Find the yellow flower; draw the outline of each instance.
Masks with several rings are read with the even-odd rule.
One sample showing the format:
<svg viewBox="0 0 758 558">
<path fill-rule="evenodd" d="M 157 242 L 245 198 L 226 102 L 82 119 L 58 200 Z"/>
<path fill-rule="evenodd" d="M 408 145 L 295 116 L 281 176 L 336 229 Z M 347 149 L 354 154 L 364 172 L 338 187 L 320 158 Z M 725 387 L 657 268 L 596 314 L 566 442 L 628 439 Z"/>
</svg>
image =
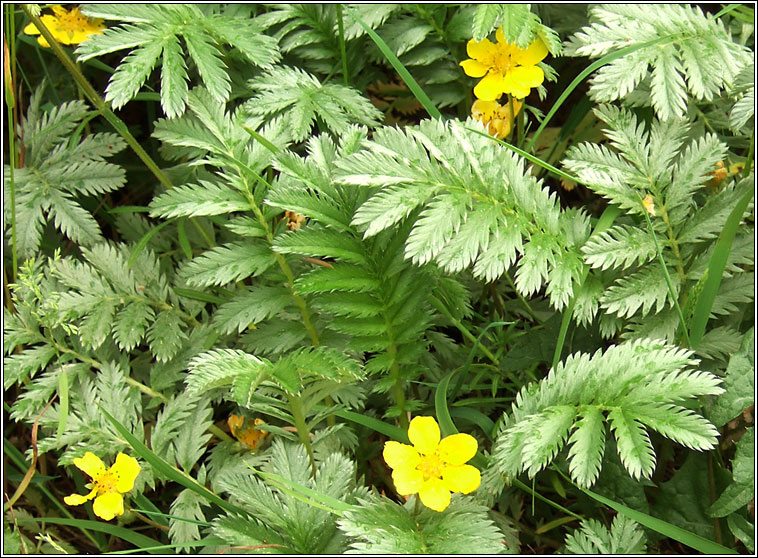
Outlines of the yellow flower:
<svg viewBox="0 0 758 558">
<path fill-rule="evenodd" d="M 42 22 L 59 43 L 68 45 L 80 43 L 89 39 L 90 35 L 102 33 L 104 28 L 102 19 L 89 18 L 81 13 L 78 7 L 69 11 L 59 5 L 52 5 L 51 8 L 55 15 L 45 14 L 40 17 Z M 40 35 L 37 42 L 44 47 L 49 47 L 49 44 L 34 24 L 30 23 L 23 30 L 26 35 Z"/>
<path fill-rule="evenodd" d="M 240 442 L 252 449 L 257 449 L 267 435 L 268 431 L 259 430 L 258 427 L 265 423 L 262 419 L 257 418 L 253 421 L 253 425 L 243 429 L 244 417 L 232 414 L 228 418 L 227 423 L 233 436 Z"/>
<path fill-rule="evenodd" d="M 481 122 L 486 126 L 489 134 L 501 139 L 506 138 L 511 131 L 514 117 L 518 114 L 523 106 L 523 103 L 511 97 L 511 103 L 513 110 L 508 104 L 502 105 L 496 101 L 483 101 L 479 99 L 475 101 L 472 106 L 472 117 Z"/>
<path fill-rule="evenodd" d="M 455 434 L 440 440 L 440 431 L 434 417 L 417 416 L 410 423 L 408 434 L 412 446 L 392 441 L 386 442 L 383 452 L 384 461 L 393 469 L 392 477 L 399 495 L 417 494 L 424 505 L 436 511 L 442 511 L 450 505 L 451 492 L 470 493 L 479 488 L 481 477 L 479 470 L 470 465 L 465 465 L 476 453 L 478 445 L 476 439 L 467 434 Z"/>
<path fill-rule="evenodd" d="M 654 202 L 653 198 L 651 194 L 647 194 L 642 201 L 643 206 L 649 215 L 654 216 L 656 215 Z"/>
<path fill-rule="evenodd" d="M 91 477 L 92 482 L 86 486 L 92 487 L 92 491 L 86 496 L 73 494 L 64 498 L 65 503 L 74 507 L 94 498 L 93 510 L 96 515 L 107 521 L 123 513 L 124 509 L 122 494 L 131 491 L 135 481 L 141 469 L 136 459 L 123 453 L 118 454 L 114 464 L 107 470 L 101 459 L 88 451 L 84 456 L 73 460 L 75 466 Z"/>
<path fill-rule="evenodd" d="M 467 45 L 467 53 L 471 58 L 460 63 L 467 75 L 477 78 L 484 77 L 474 88 L 474 93 L 477 98 L 486 101 L 496 101 L 504 92 L 522 100 L 530 93 L 531 88 L 539 86 L 544 80 L 544 71 L 536 65 L 545 58 L 549 52 L 542 40 L 538 38 L 524 50 L 506 41 L 501 27 L 496 33 L 497 44 L 485 38 L 481 41 L 470 40 Z"/>
</svg>

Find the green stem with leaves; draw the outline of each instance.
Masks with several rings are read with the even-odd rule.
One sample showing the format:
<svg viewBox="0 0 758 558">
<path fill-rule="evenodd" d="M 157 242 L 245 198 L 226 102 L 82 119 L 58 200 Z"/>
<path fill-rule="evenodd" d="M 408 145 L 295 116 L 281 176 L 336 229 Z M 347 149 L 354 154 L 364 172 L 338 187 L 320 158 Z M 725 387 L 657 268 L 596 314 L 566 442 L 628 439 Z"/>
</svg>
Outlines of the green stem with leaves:
<svg viewBox="0 0 758 558">
<path fill-rule="evenodd" d="M 15 126 L 14 111 L 16 90 L 13 69 L 15 65 L 15 19 L 13 15 L 13 5 L 11 4 L 6 7 L 6 19 L 9 30 L 4 40 L 5 46 L 8 50 L 4 57 L 5 68 L 4 72 L 8 128 L 8 138 L 10 155 L 9 160 L 9 182 L 11 213 L 11 241 L 12 263 L 12 280 L 16 280 L 18 270 L 17 249 L 16 216 L 14 170 L 17 165 L 15 141 Z M 10 44 L 6 43 L 8 36 L 11 40 Z"/>
<path fill-rule="evenodd" d="M 82 73 L 80 69 L 56 40 L 38 16 L 31 13 L 27 6 L 22 4 L 21 8 L 40 32 L 50 45 L 52 50 L 89 100 L 106 120 L 112 125 L 116 132 L 120 135 L 147 167 L 166 188 L 172 188 L 173 184 L 132 135 L 124 122 L 113 113 L 108 104 L 97 92 Z"/>
<path fill-rule="evenodd" d="M 288 395 L 290 406 L 290 410 L 292 414 L 299 439 L 304 446 L 306 450 L 311 468 L 312 474 L 315 478 L 316 470 L 316 466 L 314 454 L 310 438 L 310 434 L 304 414 L 300 397 L 296 395 Z"/>
<path fill-rule="evenodd" d="M 344 86 L 349 86 L 348 68 L 347 61 L 345 40 L 344 33 L 343 11 L 341 5 L 337 3 L 336 10 L 339 38 L 339 45 L 341 57 L 343 77 Z"/>
<path fill-rule="evenodd" d="M 397 361 L 397 350 L 392 333 L 392 328 L 389 318 L 385 316 L 385 321 L 389 342 L 387 352 L 392 362 L 390 370 L 390 376 L 394 379 L 393 390 L 393 396 L 400 413 L 399 416 L 400 427 L 407 430 L 409 424 L 405 408 L 405 403 L 406 399 L 403 387 L 403 381 L 400 374 L 400 370 Z"/>
</svg>

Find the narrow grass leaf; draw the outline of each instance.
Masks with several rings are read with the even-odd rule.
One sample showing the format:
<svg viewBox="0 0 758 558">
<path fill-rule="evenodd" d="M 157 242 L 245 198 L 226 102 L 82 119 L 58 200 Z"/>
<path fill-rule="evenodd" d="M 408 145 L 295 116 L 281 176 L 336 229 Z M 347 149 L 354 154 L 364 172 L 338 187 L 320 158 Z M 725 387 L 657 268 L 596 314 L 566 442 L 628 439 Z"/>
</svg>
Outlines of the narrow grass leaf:
<svg viewBox="0 0 758 558">
<path fill-rule="evenodd" d="M 115 429 L 134 450 L 137 455 L 152 465 L 159 473 L 189 489 L 225 510 L 247 517 L 247 512 L 239 507 L 227 502 L 189 476 L 170 465 L 147 447 L 105 410 L 100 407 L 102 413 Z"/>
<path fill-rule="evenodd" d="M 672 524 L 625 506 L 586 489 L 581 490 L 595 500 L 610 507 L 640 524 L 692 548 L 706 555 L 733 554 L 739 554 L 734 550 Z"/>
<path fill-rule="evenodd" d="M 47 523 L 75 527 L 83 530 L 87 529 L 111 535 L 119 538 L 136 546 L 139 550 L 148 552 L 152 554 L 159 554 L 160 551 L 154 548 L 162 545 L 159 541 L 136 532 L 132 529 L 126 528 L 100 521 L 52 517 L 32 518 L 27 518 L 17 517 L 16 521 L 20 523 L 29 522 Z"/>
<path fill-rule="evenodd" d="M 434 118 L 441 118 L 442 115 L 395 54 L 390 49 L 384 40 L 361 20 L 347 5 L 343 7 L 351 17 L 364 29 L 387 59 L 406 84 L 410 90 L 425 109 L 430 116 Z"/>
<path fill-rule="evenodd" d="M 692 347 L 697 347 L 705 332 L 713 304 L 719 289 L 733 241 L 739 228 L 739 224 L 754 192 L 751 190 L 744 195 L 736 205 L 730 214 L 720 234 L 708 265 L 707 277 L 705 285 L 697 301 L 694 312 L 690 332 L 690 342 Z"/>
</svg>

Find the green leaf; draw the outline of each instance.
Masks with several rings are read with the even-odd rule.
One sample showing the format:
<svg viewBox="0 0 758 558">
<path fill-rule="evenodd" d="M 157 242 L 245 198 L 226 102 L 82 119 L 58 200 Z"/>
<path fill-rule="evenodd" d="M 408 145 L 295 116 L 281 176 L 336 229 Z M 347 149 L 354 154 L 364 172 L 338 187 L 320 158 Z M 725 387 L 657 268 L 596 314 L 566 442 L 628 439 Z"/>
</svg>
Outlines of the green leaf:
<svg viewBox="0 0 758 558">
<path fill-rule="evenodd" d="M 105 410 L 100 407 L 100 411 L 116 430 L 119 434 L 134 450 L 137 456 L 145 460 L 162 475 L 172 481 L 176 482 L 198 494 L 210 502 L 229 512 L 246 515 L 244 510 L 227 502 L 186 474 L 171 466 L 153 452 L 115 419 Z"/>
<path fill-rule="evenodd" d="M 651 513 L 665 521 L 708 539 L 715 539 L 714 522 L 706 513 L 710 499 L 702 497 L 702 488 L 708 486 L 708 467 L 707 462 L 708 456 L 691 452 L 687 457 L 684 463 L 674 474 L 671 480 L 660 484 L 657 496 L 654 504 L 651 508 Z M 692 546 L 696 549 L 703 551 L 700 547 Z M 721 550 L 716 552 L 725 553 Z"/>
<path fill-rule="evenodd" d="M 651 516 L 617 503 L 612 500 L 586 489 L 581 489 L 584 493 L 602 504 L 606 505 L 642 525 L 659 533 L 682 543 L 704 554 L 737 554 L 737 552 L 678 526 Z"/>
<path fill-rule="evenodd" d="M 186 278 L 188 285 L 197 286 L 222 285 L 249 277 L 259 275 L 275 263 L 275 259 L 268 246 L 258 242 L 235 242 L 218 246 L 193 259 L 182 267 L 180 274 Z"/>
<path fill-rule="evenodd" d="M 615 435 L 618 452 L 624 466 L 633 478 L 649 477 L 655 467 L 655 455 L 645 425 L 687 446 L 703 450 L 716 446 L 717 430 L 707 421 L 678 404 L 701 395 L 722 393 L 719 380 L 711 373 L 687 369 L 697 363 L 692 353 L 661 341 L 642 339 L 615 346 L 591 356 L 583 354 L 571 355 L 538 383 L 524 386 L 516 397 L 511 414 L 505 415 L 505 426 L 497 438 L 493 452 L 493 459 L 502 473 L 512 476 L 528 468 L 531 476 L 551 462 L 564 443 L 570 428 L 579 419 L 570 438 L 570 472 L 575 481 L 587 486 L 596 479 L 606 442 L 603 423 L 606 419 Z"/>
<path fill-rule="evenodd" d="M 189 362 L 188 367 L 190 373 L 185 380 L 189 391 L 201 393 L 213 388 L 229 385 L 238 376 L 259 371 L 264 364 L 263 361 L 254 356 L 239 350 L 227 349 L 220 349 L 205 352 L 196 356 Z"/>
<path fill-rule="evenodd" d="M 737 449 L 732 462 L 732 469 L 733 481 L 707 510 L 708 515 L 712 517 L 724 517 L 747 505 L 754 499 L 755 487 L 754 473 L 755 469 L 755 454 L 754 427 L 746 429 L 744 434 L 737 443 Z"/>
<path fill-rule="evenodd" d="M 694 313 L 691 328 L 690 341 L 693 346 L 697 346 L 705 331 L 712 307 L 717 294 L 734 238 L 739 228 L 740 222 L 749 202 L 755 196 L 752 190 L 743 196 L 731 212 L 723 229 L 720 234 L 708 267 L 708 275 L 703 291 L 698 300 Z"/>
<path fill-rule="evenodd" d="M 571 446 L 569 453 L 569 468 L 571 476 L 581 487 L 590 487 L 597 479 L 602 465 L 605 446 L 605 427 L 603 413 L 596 407 L 590 406 L 580 412 L 581 419 L 576 423 L 575 428 L 568 441 Z"/>
<path fill-rule="evenodd" d="M 151 307 L 144 303 L 135 301 L 125 306 L 118 313 L 113 324 L 113 336 L 120 348 L 129 351 L 139 344 L 144 336 L 147 325 L 154 317 L 154 312 Z"/>
<path fill-rule="evenodd" d="M 410 510 L 386 499 L 359 500 L 359 505 L 348 511 L 338 521 L 339 528 L 352 539 L 351 551 L 361 553 L 397 554 L 490 554 L 503 552 L 503 535 L 488 517 L 487 509 L 466 499 L 455 497 L 449 507 L 442 512 L 436 512 L 425 507 L 416 515 L 411 515 Z"/>
<path fill-rule="evenodd" d="M 250 211 L 250 200 L 240 192 L 235 191 L 224 185 L 201 180 L 197 185 L 191 184 L 173 188 L 165 193 L 153 199 L 150 205 L 150 216 L 168 218 L 181 216 L 186 217 L 216 215 L 223 215 L 237 211 Z"/>
<path fill-rule="evenodd" d="M 147 335 L 147 340 L 152 353 L 159 362 L 166 362 L 174 356 L 181 346 L 183 340 L 187 338 L 183 330 L 183 323 L 181 319 L 175 311 L 162 311 L 156 318 L 148 330 Z"/>
<path fill-rule="evenodd" d="M 754 328 L 750 328 L 743 337 L 739 351 L 732 355 L 726 370 L 726 375 L 723 386 L 726 391 L 716 401 L 708 414 L 709 418 L 716 426 L 721 427 L 731 420 L 739 416 L 744 409 L 754 404 L 755 385 L 754 348 Z"/>
<path fill-rule="evenodd" d="M 480 41 L 490 33 L 502 19 L 503 7 L 498 4 L 493 4 L 485 3 L 476 7 L 472 21 L 472 28 L 471 32 L 473 40 Z M 517 5 L 516 8 L 525 9 L 529 9 L 524 5 Z M 518 11 L 518 9 L 512 11 Z"/>
<path fill-rule="evenodd" d="M 581 528 L 573 531 L 565 538 L 565 552 L 572 554 L 645 554 L 646 548 L 645 539 L 645 533 L 639 528 L 638 524 L 624 515 L 619 514 L 613 520 L 610 530 L 606 529 L 601 522 L 591 519 L 582 521 Z"/>
<path fill-rule="evenodd" d="M 213 317 L 214 326 L 222 333 L 242 332 L 252 325 L 279 314 L 288 306 L 292 304 L 292 295 L 287 289 L 280 287 L 259 286 L 254 288 L 248 288 L 237 294 L 231 299 L 220 304 Z"/>
</svg>

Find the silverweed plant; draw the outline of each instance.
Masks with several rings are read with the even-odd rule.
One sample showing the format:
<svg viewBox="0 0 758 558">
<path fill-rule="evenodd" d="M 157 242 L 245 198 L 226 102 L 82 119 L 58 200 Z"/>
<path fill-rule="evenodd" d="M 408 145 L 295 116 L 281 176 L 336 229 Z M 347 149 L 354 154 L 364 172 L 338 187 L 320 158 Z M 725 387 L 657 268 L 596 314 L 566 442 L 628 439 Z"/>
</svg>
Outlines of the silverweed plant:
<svg viewBox="0 0 758 558">
<path fill-rule="evenodd" d="M 5 497 L 3 551 L 8 554 L 64 553 L 313 554 L 754 554 L 754 191 L 754 7 L 748 4 L 79 4 L 4 4 L 3 297 Z"/>
</svg>

